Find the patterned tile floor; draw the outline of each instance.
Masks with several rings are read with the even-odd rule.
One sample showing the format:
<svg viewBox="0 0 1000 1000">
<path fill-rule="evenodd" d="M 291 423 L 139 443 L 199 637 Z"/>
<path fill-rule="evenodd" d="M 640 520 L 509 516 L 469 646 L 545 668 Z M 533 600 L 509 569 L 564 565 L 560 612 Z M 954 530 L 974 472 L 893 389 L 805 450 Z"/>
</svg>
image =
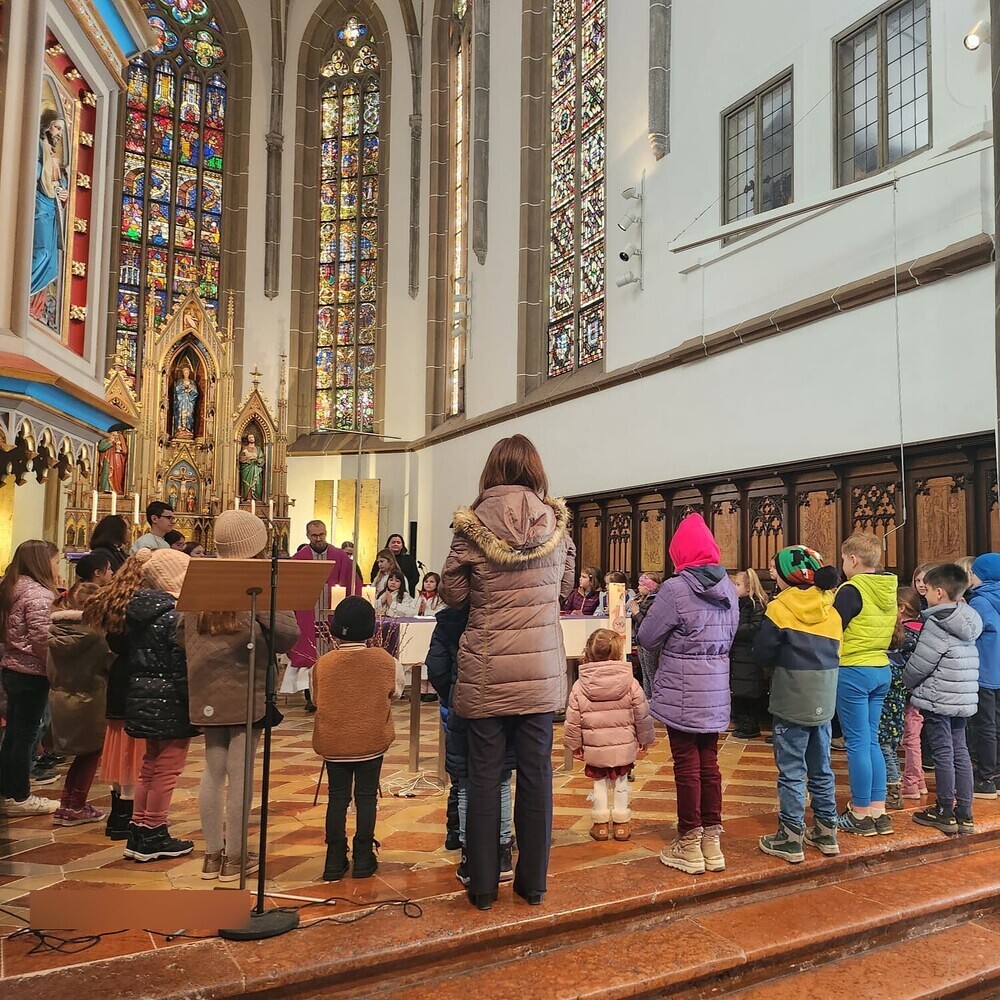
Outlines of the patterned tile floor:
<svg viewBox="0 0 1000 1000">
<path fill-rule="evenodd" d="M 285 722 L 275 734 L 268 875 L 270 890 L 323 900 L 336 894 L 362 905 L 402 897 L 418 899 L 460 891 L 453 874 L 460 855 L 443 850 L 446 796 L 435 788 L 438 713 L 435 705 L 422 706 L 421 757 L 424 779 L 415 782 L 407 766 L 408 703 L 402 701 L 395 710 L 398 739 L 386 758 L 377 834 L 382 846 L 378 876 L 368 880 L 345 879 L 334 888 L 319 880 L 324 860 L 323 832 L 325 785 L 317 805 L 312 804 L 321 767 L 311 748 L 311 720 L 295 700 L 285 708 Z M 29 940 L 3 938 L 28 917 L 27 893 L 34 889 L 111 887 L 208 889 L 219 885 L 199 879 L 201 855 L 140 866 L 121 857 L 122 845 L 103 838 L 103 825 L 54 829 L 49 818 L 25 818 L 0 825 L 0 909 L 0 968 L 1 978 L 166 947 L 164 939 L 140 930 L 104 939 L 98 947 L 76 957 L 54 954 L 29 955 Z M 590 822 L 587 795 L 592 785 L 579 768 L 569 775 L 562 770 L 561 726 L 557 728 L 554 752 L 554 835 L 550 874 L 654 857 L 672 833 L 675 798 L 669 749 L 662 729 L 648 758 L 638 764 L 632 789 L 633 835 L 631 842 L 596 844 L 589 837 Z M 775 771 L 770 749 L 762 740 L 746 743 L 725 738 L 720 746 L 726 820 L 775 812 Z M 200 844 L 197 795 L 203 759 L 201 743 L 195 740 L 174 797 L 171 830 Z M 841 753 L 833 758 L 842 798 L 846 798 L 846 757 Z M 105 791 L 97 787 L 94 802 L 105 805 Z M 39 790 L 56 798 L 58 785 Z M 392 794 L 413 788 L 413 798 Z"/>
</svg>

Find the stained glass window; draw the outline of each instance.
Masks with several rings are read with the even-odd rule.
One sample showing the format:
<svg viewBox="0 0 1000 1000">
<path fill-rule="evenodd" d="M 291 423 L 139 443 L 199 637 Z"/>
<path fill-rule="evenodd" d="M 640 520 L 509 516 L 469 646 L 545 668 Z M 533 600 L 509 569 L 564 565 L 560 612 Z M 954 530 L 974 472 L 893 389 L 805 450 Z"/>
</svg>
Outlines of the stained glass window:
<svg viewBox="0 0 1000 1000">
<path fill-rule="evenodd" d="M 605 339 L 605 121 L 607 0 L 554 0 L 552 18 L 549 289 L 548 344 L 548 377 L 563 374 L 603 358 Z"/>
<path fill-rule="evenodd" d="M 228 94 L 225 73 L 226 53 L 224 37 L 207 0 L 144 0 L 143 5 L 158 42 L 153 49 L 129 64 L 123 123 L 122 193 L 116 336 L 116 349 L 133 377 L 141 364 L 140 343 L 151 312 L 160 323 L 174 302 L 195 288 L 211 313 L 218 315 L 225 150 L 225 117 Z"/>
<path fill-rule="evenodd" d="M 464 393 L 468 314 L 468 268 L 469 160 L 470 153 L 469 126 L 471 98 L 470 77 L 472 18 L 470 0 L 454 0 L 452 32 L 452 154 L 452 286 L 455 306 L 452 323 L 449 360 L 447 411 L 449 416 L 463 412 L 465 407 Z"/>
<path fill-rule="evenodd" d="M 337 33 L 337 44 L 320 71 L 325 82 L 321 94 L 320 209 L 317 334 L 315 369 L 315 427 L 372 431 L 375 423 L 376 343 L 378 317 L 381 94 L 377 46 L 368 26 L 352 16 Z"/>
</svg>

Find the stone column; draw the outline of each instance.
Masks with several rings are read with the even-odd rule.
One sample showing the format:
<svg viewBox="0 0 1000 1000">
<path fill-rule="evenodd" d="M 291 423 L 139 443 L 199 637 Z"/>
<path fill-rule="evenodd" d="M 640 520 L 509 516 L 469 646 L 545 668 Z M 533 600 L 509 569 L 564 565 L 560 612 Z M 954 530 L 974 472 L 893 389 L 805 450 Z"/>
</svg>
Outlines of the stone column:
<svg viewBox="0 0 1000 1000">
<path fill-rule="evenodd" d="M 472 178 L 472 249 L 480 265 L 485 265 L 488 245 L 489 149 L 490 119 L 490 0 L 476 0 L 473 9 L 474 26 L 473 45 L 473 95 Z"/>
<path fill-rule="evenodd" d="M 648 105 L 648 134 L 650 145 L 656 159 L 661 159 L 669 150 L 670 47 L 671 43 L 671 0 L 650 0 L 649 30 Z"/>
<path fill-rule="evenodd" d="M 266 137 L 267 165 L 266 183 L 264 289 L 266 298 L 275 298 L 279 291 L 280 259 L 281 197 L 282 153 L 283 147 L 283 97 L 285 62 L 285 19 L 287 0 L 271 0 L 271 83 L 270 126 Z"/>
<path fill-rule="evenodd" d="M 3 134 L 0 149 L 0 246 L 22 248 L 22 252 L 9 255 L 10 266 L 0 268 L 0 329 L 10 329 L 23 336 L 28 323 L 28 298 L 34 218 L 34 182 L 38 152 L 41 88 L 46 28 L 45 3 L 19 3 L 10 5 L 8 26 L 6 83 L 2 110 Z"/>
</svg>

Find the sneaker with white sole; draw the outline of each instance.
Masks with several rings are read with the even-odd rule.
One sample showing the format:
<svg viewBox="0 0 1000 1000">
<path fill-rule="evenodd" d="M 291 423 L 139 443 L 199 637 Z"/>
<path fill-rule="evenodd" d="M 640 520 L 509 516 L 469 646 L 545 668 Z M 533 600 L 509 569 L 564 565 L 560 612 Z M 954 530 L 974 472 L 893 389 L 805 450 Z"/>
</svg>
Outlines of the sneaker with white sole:
<svg viewBox="0 0 1000 1000">
<path fill-rule="evenodd" d="M 663 865 L 680 870 L 689 874 L 704 874 L 706 870 L 706 863 L 702 848 L 703 828 L 698 828 L 682 836 L 678 836 L 669 847 L 665 847 L 660 853 L 659 858 Z"/>
<path fill-rule="evenodd" d="M 106 818 L 106 814 L 102 811 L 95 808 L 88 803 L 79 809 L 73 809 L 61 807 L 56 810 L 53 816 L 53 824 L 57 826 L 71 827 L 90 823 L 101 822 Z"/>
<path fill-rule="evenodd" d="M 3 814 L 8 817 L 39 815 L 46 815 L 55 813 L 59 806 L 58 801 L 33 795 L 29 795 L 26 799 L 19 801 L 9 798 L 4 799 L 2 810 Z"/>
</svg>

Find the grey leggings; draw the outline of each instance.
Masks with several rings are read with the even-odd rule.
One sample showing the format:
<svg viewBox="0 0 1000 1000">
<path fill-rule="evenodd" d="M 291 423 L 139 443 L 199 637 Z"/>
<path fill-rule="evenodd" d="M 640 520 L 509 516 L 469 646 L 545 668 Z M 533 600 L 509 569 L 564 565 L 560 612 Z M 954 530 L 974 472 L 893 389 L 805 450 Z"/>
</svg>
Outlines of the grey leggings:
<svg viewBox="0 0 1000 1000">
<path fill-rule="evenodd" d="M 239 854 L 242 834 L 245 754 L 245 726 L 206 726 L 205 731 L 205 766 L 199 792 L 199 808 L 206 853 L 217 853 L 227 848 L 229 855 Z M 255 754 L 260 736 L 260 730 L 256 728 L 253 732 L 253 750 Z M 224 835 L 224 821 L 229 840 L 227 845 Z M 228 796 L 225 788 L 228 778 Z"/>
</svg>

